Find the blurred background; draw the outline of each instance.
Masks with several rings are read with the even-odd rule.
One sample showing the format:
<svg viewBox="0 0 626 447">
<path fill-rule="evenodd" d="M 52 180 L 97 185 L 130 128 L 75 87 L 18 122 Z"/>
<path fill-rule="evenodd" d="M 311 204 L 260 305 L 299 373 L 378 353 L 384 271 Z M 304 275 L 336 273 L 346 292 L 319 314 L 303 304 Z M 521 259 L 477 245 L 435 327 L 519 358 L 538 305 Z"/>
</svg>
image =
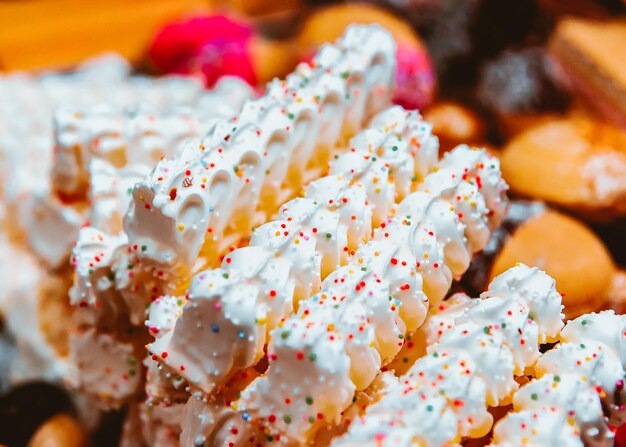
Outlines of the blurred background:
<svg viewBox="0 0 626 447">
<path fill-rule="evenodd" d="M 626 218 L 626 1 L 620 0 L 391 0 L 348 2 L 316 0 L 89 0 L 0 0 L 0 80 L 23 70 L 34 76 L 70 73 L 90 59 L 113 52 L 127 60 L 132 74 L 155 76 L 177 74 L 197 78 L 206 87 L 213 87 L 224 74 L 238 76 L 259 94 L 269 80 L 290 73 L 298 63 L 309 61 L 320 46 L 338 38 L 349 23 L 379 23 L 390 31 L 397 41 L 397 67 L 394 103 L 421 110 L 446 151 L 461 143 L 484 146 L 499 158 L 514 201 L 509 218 L 485 252 L 475 260 L 460 286 L 472 294 L 482 291 L 490 279 L 519 260 L 547 269 L 572 302 L 570 316 L 603 308 L 626 309 Z M 59 383 L 31 379 L 9 388 L 8 365 L 16 335 L 5 328 L 0 343 L 0 445 L 63 445 L 37 443 L 34 435 L 44 422 L 57 414 L 76 412 L 75 404 Z M 92 445 L 117 445 L 124 411 L 106 414 L 90 436 Z M 8 91 L 0 89 L 0 111 L 9 101 Z M 5 136 L 14 129 L 0 122 Z M 626 445 L 623 434 L 617 445 Z"/>
</svg>

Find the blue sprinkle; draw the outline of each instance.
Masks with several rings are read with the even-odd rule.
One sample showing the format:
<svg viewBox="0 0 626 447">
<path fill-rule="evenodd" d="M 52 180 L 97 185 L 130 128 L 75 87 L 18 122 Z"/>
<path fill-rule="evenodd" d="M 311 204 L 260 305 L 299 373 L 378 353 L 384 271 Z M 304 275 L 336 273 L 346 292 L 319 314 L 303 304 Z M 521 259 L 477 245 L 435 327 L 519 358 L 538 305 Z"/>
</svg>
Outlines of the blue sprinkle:
<svg viewBox="0 0 626 447">
<path fill-rule="evenodd" d="M 248 421 L 250 418 L 249 413 L 245 412 L 242 415 L 242 419 Z"/>
<path fill-rule="evenodd" d="M 238 336 L 240 339 L 244 339 L 245 335 L 244 331 L 240 331 L 238 334 Z"/>
<path fill-rule="evenodd" d="M 209 212 L 214 212 L 214 208 L 213 207 L 209 207 Z"/>
<path fill-rule="evenodd" d="M 219 326 L 215 324 L 214 323 L 211 327 L 212 332 L 214 333 L 218 333 L 219 331 Z"/>
</svg>

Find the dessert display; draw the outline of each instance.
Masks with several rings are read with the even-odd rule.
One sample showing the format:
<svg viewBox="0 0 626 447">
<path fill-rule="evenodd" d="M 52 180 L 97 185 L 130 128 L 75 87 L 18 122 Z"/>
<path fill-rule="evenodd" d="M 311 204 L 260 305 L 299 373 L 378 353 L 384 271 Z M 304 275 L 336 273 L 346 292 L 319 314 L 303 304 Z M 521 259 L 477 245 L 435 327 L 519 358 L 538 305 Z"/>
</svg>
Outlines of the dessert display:
<svg viewBox="0 0 626 447">
<path fill-rule="evenodd" d="M 584 0 L 562 7 L 551 1 L 523 1 L 507 10 L 486 0 L 422 0 L 362 3 L 256 2 L 220 2 L 219 13 L 199 9 L 165 24 L 146 45 L 146 63 L 132 65 L 115 55 L 98 57 L 73 67 L 0 76 L 0 356 L 0 445 L 93 447 L 422 446 L 623 446 L 626 438 L 626 270 L 624 195 L 626 137 L 619 116 L 621 34 L 624 4 L 610 0 Z M 604 28 L 590 17 L 612 18 Z"/>
<path fill-rule="evenodd" d="M 626 169 L 626 154 L 623 149 L 626 143 L 626 133 L 610 125 L 585 119 L 555 120 L 532 127 L 513 138 L 504 149 L 501 157 L 503 171 L 513 190 L 523 195 L 545 200 L 597 219 L 607 219 L 624 214 L 624 181 Z"/>
</svg>

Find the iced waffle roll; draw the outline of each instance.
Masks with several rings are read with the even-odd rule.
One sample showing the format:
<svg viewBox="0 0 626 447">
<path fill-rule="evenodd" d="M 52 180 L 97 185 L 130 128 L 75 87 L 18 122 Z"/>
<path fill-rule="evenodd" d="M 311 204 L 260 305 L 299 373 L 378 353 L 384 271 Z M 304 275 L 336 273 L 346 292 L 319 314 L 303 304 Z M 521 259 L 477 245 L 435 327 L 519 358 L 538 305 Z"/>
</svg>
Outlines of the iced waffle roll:
<svg viewBox="0 0 626 447">
<path fill-rule="evenodd" d="M 304 180 L 319 176 L 335 146 L 343 144 L 370 118 L 389 104 L 395 61 L 393 40 L 387 32 L 377 26 L 352 26 L 336 44 L 324 46 L 311 64 L 302 64 L 284 81 L 275 81 L 269 85 L 265 96 L 245 104 L 241 113 L 233 119 L 219 122 L 200 144 L 190 145 L 176 158 L 160 162 L 150 177 L 135 187 L 131 207 L 125 221 L 125 228 L 131 244 L 144 248 L 135 254 L 144 264 L 169 274 L 171 281 L 180 282 L 182 291 L 199 256 L 204 263 L 211 263 L 228 247 L 247 235 L 252 227 L 265 221 L 280 205 L 298 192 Z"/>
<path fill-rule="evenodd" d="M 518 387 L 515 377 L 521 374 L 540 357 L 539 344 L 557 337 L 562 326 L 561 297 L 555 288 L 555 281 L 538 269 L 519 265 L 495 278 L 485 293 L 468 308 L 428 351 L 426 356 L 417 360 L 413 367 L 392 386 L 387 389 L 381 399 L 367 408 L 364 415 L 353 421 L 347 433 L 333 441 L 333 446 L 373 445 L 380 446 L 394 445 L 405 446 L 413 445 L 444 446 L 458 445 L 463 437 L 479 437 L 490 431 L 493 420 L 486 407 L 506 401 Z"/>
<path fill-rule="evenodd" d="M 354 254 L 347 265 L 332 272 L 321 285 L 321 292 L 301 301 L 297 313 L 285 319 L 271 332 L 268 350 L 269 367 L 266 374 L 251 383 L 232 407 L 246 421 L 235 436 L 227 434 L 228 425 L 217 424 L 206 432 L 195 435 L 205 439 L 225 436 L 235 443 L 245 442 L 250 431 L 262 427 L 261 433 L 297 444 L 308 442 L 320 426 L 334 423 L 351 403 L 355 390 L 364 390 L 370 385 L 383 366 L 391 361 L 403 345 L 404 337 L 418 328 L 424 321 L 430 300 L 434 303 L 440 302 L 449 289 L 453 276 L 458 277 L 466 269 L 472 254 L 484 244 L 506 210 L 505 184 L 501 178 L 497 161 L 481 150 L 460 146 L 444 157 L 435 172 L 427 175 L 417 191 L 400 202 L 396 216 L 383 223 L 371 242 L 362 245 Z M 218 409 L 222 413 L 211 413 L 211 418 L 230 418 L 229 413 Z M 193 435 L 185 431 L 185 439 L 194 439 Z"/>
<path fill-rule="evenodd" d="M 272 163 L 265 167 L 270 170 L 288 159 L 295 138 L 309 142 L 310 128 L 303 134 L 294 131 L 290 120 L 300 123 L 310 120 L 328 129 L 335 125 L 338 130 L 327 147 L 333 147 L 338 140 L 340 130 L 352 126 L 344 123 L 352 120 L 360 126 L 372 110 L 379 110 L 387 103 L 393 69 L 393 41 L 379 28 L 357 27 L 349 30 L 340 46 L 330 46 L 320 53 L 320 59 L 315 66 L 303 66 L 285 82 L 270 86 L 268 96 L 246 103 L 240 115 L 232 119 L 218 122 L 204 140 L 203 149 L 188 144 L 171 163 L 165 160 L 159 163 L 147 182 L 154 182 L 160 188 L 167 182 L 181 180 L 181 186 L 167 189 L 166 204 L 161 199 L 139 206 L 142 184 L 135 187 L 125 226 L 129 235 L 128 243 L 102 233 L 84 229 L 86 244 L 78 244 L 74 254 L 74 261 L 77 268 L 77 281 L 72 293 L 73 302 L 80 308 L 77 323 L 84 323 L 75 338 L 95 327 L 99 334 L 118 336 L 120 342 L 137 347 L 145 342 L 146 333 L 140 330 L 144 322 L 146 304 L 162 295 L 164 286 L 173 280 L 167 268 L 151 268 L 154 245 L 139 242 L 133 229 L 143 232 L 157 231 L 159 239 L 168 235 L 161 224 L 159 206 L 182 206 L 194 223 L 208 223 L 195 212 L 202 209 L 224 221 L 236 221 L 242 214 L 236 211 L 237 207 L 247 208 L 261 192 L 258 180 L 265 176 L 255 177 L 261 159 L 272 154 Z M 101 397 L 105 406 L 118 405 L 134 394 L 134 385 L 110 399 L 111 391 L 104 381 L 104 388 L 94 387 L 93 394 Z M 88 393 L 91 386 L 81 378 L 97 371 L 83 371 L 72 369 L 73 384 Z M 370 56 L 362 55 L 355 42 L 361 38 L 374 39 L 380 37 Z M 73 365 L 91 368 L 90 364 L 81 360 L 81 353 L 88 353 L 86 349 L 73 351 Z M 251 170 L 239 163 L 229 164 L 232 158 L 242 156 L 252 161 L 255 167 Z M 224 234 L 219 228 L 209 227 L 196 234 Z M 340 109 L 339 122 L 335 113 L 326 118 L 326 111 L 335 110 L 335 104 Z M 122 335 L 127 328 L 135 335 L 131 341 Z M 120 361 L 120 357 L 111 351 L 110 361 Z M 111 303 L 115 311 L 109 312 L 109 305 L 101 305 L 100 300 Z M 269 178 L 276 178 L 281 168 L 268 174 Z M 220 207 L 233 208 L 234 212 L 218 211 Z M 175 170 L 182 164 L 188 167 L 182 172 Z M 299 156 L 307 151 L 303 148 L 295 153 Z M 192 175 L 191 171 L 197 168 L 202 171 Z M 227 201 L 223 194 L 234 194 Z M 233 131 L 233 122 L 241 130 Z M 210 201 L 218 201 L 212 206 L 208 206 Z M 211 258 L 217 258 L 217 253 L 211 253 Z M 185 243 L 181 250 L 191 247 Z"/>
<path fill-rule="evenodd" d="M 616 315 L 612 310 L 583 315 L 567 323 L 560 335 L 560 344 L 543 355 L 533 369 L 537 378 L 522 387 L 515 395 L 513 400 L 514 412 L 510 413 L 495 426 L 493 445 L 502 446 L 524 445 L 543 446 L 559 445 L 576 446 L 613 446 L 614 436 L 609 426 L 618 427 L 626 422 L 626 392 L 624 388 L 626 361 L 626 315 Z"/>
<path fill-rule="evenodd" d="M 277 220 L 264 224 L 254 231 L 249 246 L 238 249 L 225 256 L 221 268 L 203 271 L 194 276 L 186 298 L 189 302 L 181 309 L 173 304 L 172 299 L 162 299 L 152 304 L 149 328 L 157 340 L 148 347 L 154 358 L 171 372 L 187 380 L 189 384 L 207 394 L 224 386 L 234 372 L 254 365 L 263 356 L 268 334 L 293 312 L 298 302 L 319 290 L 321 281 L 339 265 L 343 265 L 359 246 L 371 238 L 373 228 L 383 224 L 394 211 L 396 199 L 401 199 L 409 194 L 416 179 L 433 169 L 438 161 L 438 144 L 428 125 L 417 112 L 408 112 L 399 107 L 393 107 L 376 115 L 368 129 L 359 134 L 350 141 L 350 150 L 335 157 L 330 167 L 330 175 L 314 181 L 307 186 L 302 198 L 293 199 L 282 206 Z M 172 315 L 182 312 L 182 316 L 173 323 Z M 166 315 L 169 323 L 157 323 Z M 161 326 L 172 329 L 164 333 Z"/>
<path fill-rule="evenodd" d="M 0 168 L 8 174 L 2 178 L 4 195 L 11 213 L 16 216 L 19 224 L 9 228 L 10 236 L 17 242 L 26 245 L 48 268 L 57 269 L 66 265 L 78 229 L 90 220 L 90 192 L 95 186 L 93 176 L 100 166 L 91 167 L 92 160 L 100 159 L 108 162 L 117 169 L 123 169 L 121 177 L 133 182 L 149 173 L 149 168 L 134 169 L 141 165 L 150 166 L 163 156 L 174 153 L 178 142 L 188 137 L 203 135 L 217 119 L 233 116 L 253 93 L 246 84 L 233 78 L 224 78 L 213 91 L 203 92 L 201 83 L 191 78 L 166 77 L 158 80 L 129 76 L 121 67 L 110 61 L 79 69 L 77 73 L 44 75 L 37 78 L 26 75 L 11 75 L 0 79 L 0 91 L 5 87 L 13 104 L 0 109 L 0 125 L 4 130 L 0 143 Z M 220 102 L 219 106 L 210 109 L 210 102 Z M 116 92 L 106 95 L 104 89 Z"/>
</svg>

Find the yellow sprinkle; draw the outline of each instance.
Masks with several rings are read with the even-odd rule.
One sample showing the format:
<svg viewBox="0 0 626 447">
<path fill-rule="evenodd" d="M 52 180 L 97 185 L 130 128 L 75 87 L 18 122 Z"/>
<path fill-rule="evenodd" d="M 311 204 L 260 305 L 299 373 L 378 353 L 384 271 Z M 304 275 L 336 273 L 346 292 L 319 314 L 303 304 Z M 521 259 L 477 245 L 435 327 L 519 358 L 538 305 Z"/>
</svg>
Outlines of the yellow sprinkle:
<svg viewBox="0 0 626 447">
<path fill-rule="evenodd" d="M 179 231 L 183 231 L 185 229 L 185 225 L 181 223 L 181 224 L 178 225 L 178 227 Z"/>
</svg>

